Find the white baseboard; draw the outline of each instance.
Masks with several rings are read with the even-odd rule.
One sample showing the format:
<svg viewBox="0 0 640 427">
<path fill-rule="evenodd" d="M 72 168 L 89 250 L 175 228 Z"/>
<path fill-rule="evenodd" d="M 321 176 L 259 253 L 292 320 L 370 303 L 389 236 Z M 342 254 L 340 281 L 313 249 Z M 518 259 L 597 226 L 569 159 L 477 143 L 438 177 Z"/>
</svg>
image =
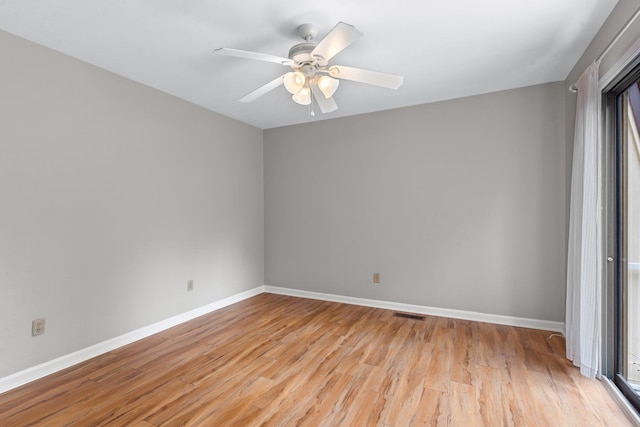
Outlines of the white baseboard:
<svg viewBox="0 0 640 427">
<path fill-rule="evenodd" d="M 351 297 L 278 287 L 270 286 L 265 286 L 264 291 L 270 293 L 350 304 L 364 306 L 407 312 L 482 322 L 537 329 L 558 332 L 564 335 L 565 331 L 565 323 L 550 321 L 475 312 L 399 303 Z"/>
<path fill-rule="evenodd" d="M 7 391 L 92 358 L 157 333 L 200 316 L 217 310 L 249 298 L 264 292 L 263 285 L 259 287 L 237 294 L 161 321 L 77 351 L 7 376 L 0 379 L 0 394 Z"/>
<path fill-rule="evenodd" d="M 175 316 L 111 339 L 26 369 L 0 379 L 0 394 L 7 391 L 123 346 L 165 330 L 198 317 L 265 292 L 269 293 L 336 302 L 444 317 L 546 330 L 564 333 L 564 323 L 525 318 L 488 314 L 475 312 L 366 299 L 270 286 L 260 286 L 255 288 L 223 299 Z"/>
</svg>

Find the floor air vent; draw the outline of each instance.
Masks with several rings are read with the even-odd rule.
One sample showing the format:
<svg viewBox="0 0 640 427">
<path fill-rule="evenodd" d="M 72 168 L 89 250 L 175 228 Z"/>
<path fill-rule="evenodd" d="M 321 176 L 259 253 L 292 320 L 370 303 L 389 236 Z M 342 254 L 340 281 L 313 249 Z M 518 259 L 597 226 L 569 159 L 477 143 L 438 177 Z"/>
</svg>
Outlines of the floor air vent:
<svg viewBox="0 0 640 427">
<path fill-rule="evenodd" d="M 406 318 L 416 320 L 424 320 L 425 318 L 425 316 L 418 315 L 414 314 L 410 314 L 397 312 L 393 314 L 396 317 Z"/>
</svg>

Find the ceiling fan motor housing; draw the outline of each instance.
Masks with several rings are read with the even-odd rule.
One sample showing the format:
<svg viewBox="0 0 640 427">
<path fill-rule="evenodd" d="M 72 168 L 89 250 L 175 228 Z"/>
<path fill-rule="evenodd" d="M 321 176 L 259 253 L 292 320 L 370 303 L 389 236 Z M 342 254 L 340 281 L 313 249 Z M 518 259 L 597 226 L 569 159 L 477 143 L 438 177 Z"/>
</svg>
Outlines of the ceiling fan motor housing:
<svg viewBox="0 0 640 427">
<path fill-rule="evenodd" d="M 309 43 L 299 43 L 301 44 L 294 45 L 289 51 L 288 57 L 300 66 L 306 63 L 310 63 L 315 62 L 314 58 L 311 55 L 311 53 L 316 46 L 315 44 Z"/>
</svg>

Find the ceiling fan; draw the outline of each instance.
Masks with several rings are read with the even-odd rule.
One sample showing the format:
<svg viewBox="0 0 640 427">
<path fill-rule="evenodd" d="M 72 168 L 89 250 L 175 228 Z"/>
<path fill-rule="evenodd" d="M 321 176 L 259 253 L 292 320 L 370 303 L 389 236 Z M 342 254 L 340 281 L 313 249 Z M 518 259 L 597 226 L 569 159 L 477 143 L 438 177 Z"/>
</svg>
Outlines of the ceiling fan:
<svg viewBox="0 0 640 427">
<path fill-rule="evenodd" d="M 251 92 L 238 101 L 247 103 L 251 102 L 283 84 L 292 95 L 292 99 L 297 103 L 303 105 L 310 105 L 314 99 L 323 113 L 328 113 L 334 111 L 338 108 L 333 96 L 339 86 L 339 79 L 349 80 L 392 89 L 397 89 L 403 84 L 403 76 L 338 65 L 329 65 L 329 60 L 364 35 L 352 25 L 340 21 L 321 41 L 316 44 L 311 41 L 318 35 L 318 28 L 312 24 L 303 24 L 298 27 L 298 32 L 305 42 L 294 45 L 289 51 L 288 58 L 284 58 L 261 53 L 225 48 L 216 49 L 213 53 L 230 56 L 276 63 L 290 67 L 292 70 Z"/>
</svg>

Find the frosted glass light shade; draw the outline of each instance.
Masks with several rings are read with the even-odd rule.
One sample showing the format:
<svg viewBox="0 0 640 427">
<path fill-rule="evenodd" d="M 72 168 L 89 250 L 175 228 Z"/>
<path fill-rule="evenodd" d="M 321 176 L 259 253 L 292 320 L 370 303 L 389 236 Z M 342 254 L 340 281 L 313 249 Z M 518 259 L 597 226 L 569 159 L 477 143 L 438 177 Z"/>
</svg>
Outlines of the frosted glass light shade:
<svg viewBox="0 0 640 427">
<path fill-rule="evenodd" d="M 318 87 L 327 99 L 334 95 L 339 85 L 339 80 L 332 78 L 328 76 L 323 76 L 318 79 Z"/>
<path fill-rule="evenodd" d="M 303 87 L 305 83 L 306 79 L 304 74 L 300 72 L 290 72 L 285 74 L 284 81 L 284 85 L 287 91 L 294 95 L 298 94 Z"/>
<path fill-rule="evenodd" d="M 311 102 L 310 90 L 309 87 L 302 87 L 298 93 L 293 95 L 292 98 L 295 102 L 301 105 L 309 105 Z"/>
</svg>

